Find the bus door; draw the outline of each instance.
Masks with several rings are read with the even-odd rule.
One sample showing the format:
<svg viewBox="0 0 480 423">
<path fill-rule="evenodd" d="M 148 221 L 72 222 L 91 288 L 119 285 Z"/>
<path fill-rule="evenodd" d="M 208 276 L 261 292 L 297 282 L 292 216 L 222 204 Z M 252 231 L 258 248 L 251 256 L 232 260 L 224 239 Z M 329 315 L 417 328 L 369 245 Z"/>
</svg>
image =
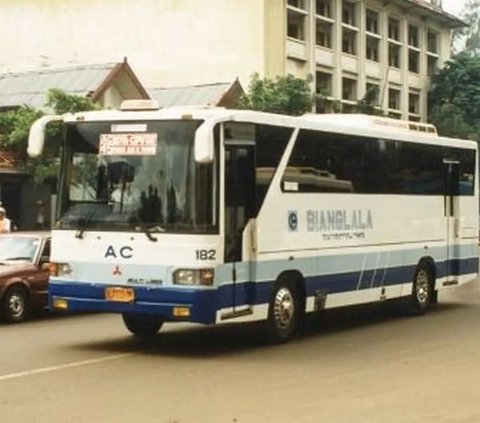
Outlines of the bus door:
<svg viewBox="0 0 480 423">
<path fill-rule="evenodd" d="M 251 251 L 252 245 L 243 245 L 244 239 L 246 244 L 250 244 L 252 238 L 244 233 L 249 220 L 254 216 L 255 208 L 255 144 L 253 139 L 249 141 L 225 139 L 225 263 L 227 274 L 231 276 L 233 283 L 231 294 L 231 302 L 233 309 L 233 316 L 249 312 L 253 297 L 253 289 L 251 284 L 252 278 L 252 264 L 248 254 L 243 257 L 243 251 Z"/>
<path fill-rule="evenodd" d="M 447 278 L 443 285 L 454 285 L 458 283 L 459 265 L 455 251 L 458 245 L 460 224 L 459 217 L 459 193 L 460 183 L 459 162 L 451 160 L 444 160 L 445 183 L 444 204 L 444 213 L 446 221 L 446 240 L 447 244 L 446 249 L 446 274 Z"/>
</svg>

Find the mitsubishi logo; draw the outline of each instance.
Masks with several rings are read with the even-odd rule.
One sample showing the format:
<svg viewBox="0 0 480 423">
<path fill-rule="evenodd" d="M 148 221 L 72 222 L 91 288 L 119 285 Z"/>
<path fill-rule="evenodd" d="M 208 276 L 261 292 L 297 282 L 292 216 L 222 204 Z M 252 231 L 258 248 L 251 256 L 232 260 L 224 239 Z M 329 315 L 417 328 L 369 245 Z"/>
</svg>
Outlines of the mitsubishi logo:
<svg viewBox="0 0 480 423">
<path fill-rule="evenodd" d="M 118 265 L 116 266 L 115 267 L 112 274 L 115 275 L 122 275 L 122 271 L 121 271 L 119 266 Z"/>
</svg>

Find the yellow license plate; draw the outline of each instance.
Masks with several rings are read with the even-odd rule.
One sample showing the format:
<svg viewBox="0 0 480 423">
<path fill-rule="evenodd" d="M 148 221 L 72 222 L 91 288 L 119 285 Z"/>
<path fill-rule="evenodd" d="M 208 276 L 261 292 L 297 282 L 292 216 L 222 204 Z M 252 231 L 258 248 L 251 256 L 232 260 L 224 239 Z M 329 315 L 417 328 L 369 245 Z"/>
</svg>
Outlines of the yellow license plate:
<svg viewBox="0 0 480 423">
<path fill-rule="evenodd" d="M 122 302 L 128 303 L 129 302 L 133 302 L 135 298 L 135 294 L 133 289 L 129 288 L 111 287 L 105 288 L 105 298 L 107 301 Z"/>
</svg>

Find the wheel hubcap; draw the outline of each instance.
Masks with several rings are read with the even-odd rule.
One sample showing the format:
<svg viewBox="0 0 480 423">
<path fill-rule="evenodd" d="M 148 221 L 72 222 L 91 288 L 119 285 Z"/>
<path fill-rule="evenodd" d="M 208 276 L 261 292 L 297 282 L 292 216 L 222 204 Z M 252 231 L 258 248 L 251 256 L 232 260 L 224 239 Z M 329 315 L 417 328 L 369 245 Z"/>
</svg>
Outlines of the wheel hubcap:
<svg viewBox="0 0 480 423">
<path fill-rule="evenodd" d="M 19 295 L 15 294 L 9 298 L 8 306 L 12 317 L 17 317 L 21 316 L 24 310 L 25 305 L 23 297 Z"/>
<path fill-rule="evenodd" d="M 427 272 L 424 270 L 420 270 L 418 274 L 417 273 L 416 286 L 416 293 L 417 299 L 419 303 L 424 304 L 428 301 L 429 295 L 429 278 Z"/>
<path fill-rule="evenodd" d="M 295 308 L 294 300 L 292 295 L 290 291 L 286 288 L 281 288 L 277 293 L 275 297 L 274 308 L 274 315 L 276 323 L 279 328 L 284 329 L 288 328 L 291 324 L 294 316 Z"/>
</svg>

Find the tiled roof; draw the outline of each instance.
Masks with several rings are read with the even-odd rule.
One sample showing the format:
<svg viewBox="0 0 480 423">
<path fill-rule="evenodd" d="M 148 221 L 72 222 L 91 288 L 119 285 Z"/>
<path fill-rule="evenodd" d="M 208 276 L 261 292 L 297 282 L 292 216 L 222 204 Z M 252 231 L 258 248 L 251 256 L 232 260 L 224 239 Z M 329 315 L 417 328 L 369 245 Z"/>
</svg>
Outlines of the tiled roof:
<svg viewBox="0 0 480 423">
<path fill-rule="evenodd" d="M 148 93 L 152 99 L 155 99 L 161 107 L 188 105 L 204 105 L 217 106 L 224 95 L 228 92 L 232 85 L 232 83 L 214 83 L 212 84 L 165 88 L 155 88 L 147 89 Z"/>
<path fill-rule="evenodd" d="M 46 95 L 49 89 L 54 88 L 60 89 L 70 94 L 85 96 L 97 90 L 118 64 L 116 63 L 109 63 L 105 64 L 86 65 L 64 68 L 47 69 L 18 73 L 14 73 L 0 74 L 0 108 L 6 108 L 27 105 L 36 108 L 44 108 L 46 100 Z"/>
</svg>

